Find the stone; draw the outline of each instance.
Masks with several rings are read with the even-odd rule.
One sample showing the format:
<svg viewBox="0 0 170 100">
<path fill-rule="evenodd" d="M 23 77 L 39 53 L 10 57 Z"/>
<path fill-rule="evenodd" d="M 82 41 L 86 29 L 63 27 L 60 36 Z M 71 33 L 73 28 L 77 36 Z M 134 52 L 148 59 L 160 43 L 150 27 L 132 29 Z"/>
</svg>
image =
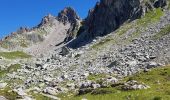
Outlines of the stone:
<svg viewBox="0 0 170 100">
<path fill-rule="evenodd" d="M 106 79 L 106 82 L 109 84 L 116 84 L 118 81 L 119 80 L 114 77 L 110 77 Z"/>
<path fill-rule="evenodd" d="M 27 96 L 27 93 L 21 88 L 16 89 L 12 90 L 15 92 L 20 96 Z"/>
<path fill-rule="evenodd" d="M 61 50 L 60 55 L 64 56 L 68 54 L 69 54 L 69 48 L 65 47 L 62 47 Z"/>
<path fill-rule="evenodd" d="M 48 69 L 46 68 L 50 65 L 48 64 L 44 64 L 42 67 L 42 69 Z"/>
<path fill-rule="evenodd" d="M 99 84 L 92 84 L 92 86 L 90 86 L 94 89 L 99 88 L 102 86 Z"/>
<path fill-rule="evenodd" d="M 81 83 L 80 88 L 87 88 L 91 87 L 92 83 L 91 81 L 85 81 Z"/>
<path fill-rule="evenodd" d="M 80 76 L 88 77 L 89 75 L 89 73 L 85 73 Z"/>
<path fill-rule="evenodd" d="M 149 64 L 147 66 L 148 69 L 158 67 L 159 64 L 155 63 L 157 62 L 149 62 Z"/>
<path fill-rule="evenodd" d="M 28 96 L 24 96 L 22 100 L 36 100 Z"/>
<path fill-rule="evenodd" d="M 58 92 L 55 88 L 50 87 L 46 87 L 43 91 L 45 93 L 52 95 L 57 95 L 57 91 Z"/>
<path fill-rule="evenodd" d="M 136 66 L 137 65 L 137 61 L 131 61 L 127 63 L 129 67 L 130 66 Z"/>
<path fill-rule="evenodd" d="M 66 75 L 62 75 L 61 78 L 63 79 L 67 79 L 68 77 L 68 75 L 64 74 Z"/>
<path fill-rule="evenodd" d="M 7 83 L 0 83 L 0 89 L 4 89 L 7 85 Z"/>
<path fill-rule="evenodd" d="M 7 100 L 4 96 L 0 96 L 0 100 Z"/>
<path fill-rule="evenodd" d="M 68 88 L 72 90 L 75 89 L 75 84 L 73 83 L 68 83 L 67 85 L 67 89 Z"/>
<path fill-rule="evenodd" d="M 162 8 L 166 6 L 167 4 L 167 0 L 156 0 L 154 4 L 154 7 L 157 8 L 161 7 Z"/>
<path fill-rule="evenodd" d="M 129 81 L 123 84 L 125 85 L 121 88 L 124 90 L 137 90 L 146 89 L 150 88 L 150 87 L 144 84 L 138 83 L 138 82 L 134 80 L 130 80 L 132 81 Z"/>
</svg>

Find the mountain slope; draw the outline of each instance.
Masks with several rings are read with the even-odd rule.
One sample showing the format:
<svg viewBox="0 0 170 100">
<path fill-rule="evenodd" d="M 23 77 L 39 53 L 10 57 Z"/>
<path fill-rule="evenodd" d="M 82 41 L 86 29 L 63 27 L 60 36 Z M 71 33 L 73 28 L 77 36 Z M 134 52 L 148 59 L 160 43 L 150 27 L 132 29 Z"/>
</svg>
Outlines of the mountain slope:
<svg viewBox="0 0 170 100">
<path fill-rule="evenodd" d="M 54 26 L 50 27 L 51 31 L 48 31 L 47 37 L 41 42 L 26 49 L 33 54 L 42 54 L 47 56 L 36 56 L 33 58 L 18 62 L 22 66 L 18 67 L 13 67 L 16 69 L 11 71 L 3 73 L 1 78 L 2 82 L 7 83 L 10 88 L 22 98 L 48 99 L 47 98 L 59 99 L 58 97 L 69 99 L 83 99 L 84 95 L 89 100 L 94 97 L 104 100 L 108 98 L 119 94 L 121 98 L 133 99 L 137 98 L 142 99 L 146 97 L 155 100 L 161 98 L 168 100 L 170 98 L 168 91 L 164 91 L 165 87 L 161 90 L 161 85 L 169 86 L 169 67 L 161 69 L 159 67 L 170 64 L 170 14 L 167 0 L 154 0 L 149 1 L 135 0 L 137 1 L 129 0 L 116 0 L 112 1 L 108 0 L 101 0 L 100 3 L 97 3 L 95 8 L 86 19 L 81 22 L 82 26 L 80 28 L 80 22 L 74 12 L 70 15 L 74 15 L 74 20 L 65 18 L 65 16 L 69 16 L 67 9 L 62 11 L 59 15 L 63 20 L 54 18 Z M 4 94 L 5 90 L 6 95 L 2 95 L 7 98 L 11 92 L 7 93 L 8 87 L 6 87 L 4 91 L 0 91 L 0 95 Z M 158 86 L 161 92 L 155 92 L 156 88 L 153 86 Z M 47 16 L 42 22 L 45 23 L 49 21 Z M 40 26 L 47 28 L 45 25 L 50 26 L 49 24 L 40 24 Z M 132 76 L 143 71 L 145 72 L 137 76 Z M 155 81 L 158 81 L 162 84 L 154 85 Z M 130 75 L 133 77 L 128 80 L 125 79 Z M 122 19 L 122 14 L 128 15 Z M 115 4 L 119 4 L 118 8 L 115 8 Z M 154 82 L 150 79 L 153 75 Z M 142 11 L 142 13 L 136 13 L 136 11 Z M 100 95 L 100 93 L 106 93 L 106 95 Z M 7 66 L 8 69 L 11 69 L 11 66 Z M 117 23 L 117 21 L 122 21 L 122 23 Z M 59 35 L 60 31 L 64 35 Z M 70 48 L 68 47 L 76 47 L 76 49 Z M 60 42 L 66 43 L 60 45 Z M 144 77 L 150 77 L 148 80 Z M 158 79 L 154 78 L 158 75 Z M 103 17 L 108 16 L 108 19 Z M 154 95 L 147 95 L 150 93 Z M 66 93 L 72 93 L 70 95 Z M 78 97 L 75 95 L 81 95 Z M 106 12 L 104 13 L 103 8 Z M 103 31 L 103 29 L 108 31 Z M 68 24 L 64 22 L 68 22 Z"/>
</svg>

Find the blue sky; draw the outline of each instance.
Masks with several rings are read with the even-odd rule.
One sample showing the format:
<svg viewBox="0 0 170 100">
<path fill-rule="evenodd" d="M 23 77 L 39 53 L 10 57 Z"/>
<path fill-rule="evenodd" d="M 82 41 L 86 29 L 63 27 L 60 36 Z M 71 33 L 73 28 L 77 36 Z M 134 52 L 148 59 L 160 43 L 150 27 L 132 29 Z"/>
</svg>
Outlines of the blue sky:
<svg viewBox="0 0 170 100">
<path fill-rule="evenodd" d="M 1 38 L 10 33 L 15 31 L 21 26 L 27 27 L 25 26 L 31 27 L 35 26 L 41 22 L 42 17 L 50 13 L 53 15 L 58 15 L 58 12 L 62 10 L 64 8 L 68 6 L 70 6 L 74 8 L 77 12 L 81 18 L 85 18 L 87 15 L 89 9 L 94 7 L 94 6 L 98 0 L 0 0 L 0 38 Z"/>
</svg>

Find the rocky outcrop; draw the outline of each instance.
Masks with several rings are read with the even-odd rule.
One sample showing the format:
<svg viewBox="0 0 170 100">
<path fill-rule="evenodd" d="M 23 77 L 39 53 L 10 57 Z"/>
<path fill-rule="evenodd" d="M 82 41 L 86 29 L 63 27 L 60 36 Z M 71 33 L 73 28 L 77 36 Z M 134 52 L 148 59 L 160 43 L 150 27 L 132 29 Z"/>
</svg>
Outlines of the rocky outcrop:
<svg viewBox="0 0 170 100">
<path fill-rule="evenodd" d="M 17 31 L 16 33 L 18 34 L 27 33 L 25 32 L 30 32 L 31 30 L 29 28 L 25 27 L 20 27 Z"/>
<path fill-rule="evenodd" d="M 87 26 L 88 33 L 93 36 L 101 36 L 109 33 L 115 30 L 116 29 L 126 21 L 129 19 L 134 19 L 138 18 L 142 15 L 142 11 L 141 7 L 140 2 L 139 0 L 102 0 L 96 4 L 95 8 L 90 10 L 85 22 L 85 26 Z"/>
<path fill-rule="evenodd" d="M 81 27 L 78 35 L 80 35 L 75 40 L 68 44 L 69 47 L 74 48 L 76 48 L 85 45 L 90 42 L 95 38 L 98 36 L 103 36 L 112 32 L 119 28 L 120 26 L 126 22 L 130 22 L 134 20 L 142 17 L 149 11 L 159 7 L 164 8 L 168 4 L 167 0 L 100 0 L 100 2 L 97 2 L 96 6 L 93 9 L 89 10 L 89 13 L 87 17 L 83 23 L 83 26 Z"/>
<path fill-rule="evenodd" d="M 52 24 L 54 21 L 55 23 L 56 17 L 51 15 L 52 14 L 49 14 L 43 18 L 41 22 L 38 26 L 39 27 L 43 26 L 47 24 Z"/>
<path fill-rule="evenodd" d="M 79 17 L 74 9 L 70 7 L 66 7 L 65 9 L 61 11 L 58 15 L 58 20 L 64 24 L 70 23 L 70 27 L 68 31 L 67 32 L 67 36 L 64 41 L 65 42 L 67 42 L 74 38 L 75 38 L 80 26 L 80 21 L 81 21 L 80 17 Z"/>
<path fill-rule="evenodd" d="M 167 6 L 168 3 L 167 0 L 155 0 L 154 4 L 153 4 L 155 8 L 159 8 L 159 7 L 163 8 L 163 7 Z"/>
<path fill-rule="evenodd" d="M 63 23 L 66 24 L 67 23 L 76 24 L 78 19 L 79 21 L 80 19 L 80 17 L 79 17 L 74 9 L 70 7 L 66 7 L 65 9 L 61 11 L 58 15 L 58 20 Z"/>
<path fill-rule="evenodd" d="M 125 22 L 129 20 L 134 20 L 132 19 L 140 18 L 146 11 L 147 10 L 148 12 L 148 9 L 153 9 L 153 7 L 157 8 L 161 7 L 165 7 L 167 5 L 167 1 L 165 0 L 157 0 L 153 2 L 153 1 L 151 2 L 150 0 L 146 1 L 138 0 L 102 0 L 96 4 L 95 8 L 90 10 L 89 13 L 88 17 L 87 17 L 85 25 L 88 27 L 88 33 L 93 36 L 101 36 L 109 33 L 115 30 L 116 29 Z"/>
</svg>

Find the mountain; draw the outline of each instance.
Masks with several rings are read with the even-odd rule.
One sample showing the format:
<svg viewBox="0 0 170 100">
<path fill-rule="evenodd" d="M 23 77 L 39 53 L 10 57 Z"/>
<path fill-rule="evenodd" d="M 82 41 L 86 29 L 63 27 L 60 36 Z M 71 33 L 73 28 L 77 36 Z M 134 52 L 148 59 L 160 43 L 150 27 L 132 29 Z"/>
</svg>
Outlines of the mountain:
<svg viewBox="0 0 170 100">
<path fill-rule="evenodd" d="M 25 28 L 21 28 L 16 32 L 2 40 L 1 43 L 0 61 L 1 67 L 0 80 L 1 78 L 0 87 L 4 90 L 0 90 L 0 98 L 6 98 L 10 100 L 14 100 L 20 98 L 31 100 L 33 99 L 40 100 L 54 99 L 58 100 L 62 99 L 75 100 L 125 100 L 137 99 L 138 100 L 142 99 L 151 100 L 169 100 L 170 98 L 169 92 L 170 60 L 170 19 L 169 0 L 100 0 L 93 9 L 90 10 L 88 16 L 82 20 L 76 13 L 74 9 L 67 7 L 59 13 L 57 17 L 50 15 L 44 17 L 39 25 L 31 29 Z M 21 46 L 21 39 L 28 45 Z"/>
<path fill-rule="evenodd" d="M 47 53 L 45 52 L 55 48 L 56 46 L 54 45 L 62 44 L 69 41 L 76 36 L 75 35 L 75 34 L 78 29 L 79 28 L 81 19 L 79 17 L 76 13 L 75 10 L 69 7 L 68 7 L 59 13 L 57 17 L 55 16 L 50 15 L 50 14 L 44 17 L 39 25 L 36 26 L 31 29 L 21 27 L 17 32 L 14 32 L 10 35 L 4 38 L 0 43 L 2 48 L 9 50 L 20 50 L 20 49 L 33 55 L 41 54 L 42 53 Z"/>
</svg>

